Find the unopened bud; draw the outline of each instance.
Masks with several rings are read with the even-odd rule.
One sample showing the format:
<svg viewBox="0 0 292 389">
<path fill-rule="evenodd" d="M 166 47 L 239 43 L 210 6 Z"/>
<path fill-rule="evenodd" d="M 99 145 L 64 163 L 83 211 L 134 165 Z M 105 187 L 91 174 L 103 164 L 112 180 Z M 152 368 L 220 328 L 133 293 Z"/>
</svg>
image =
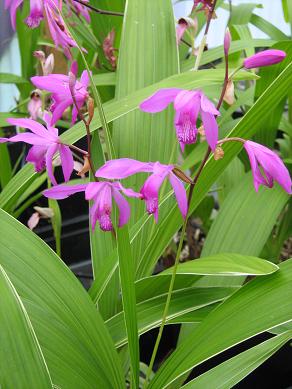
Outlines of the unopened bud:
<svg viewBox="0 0 292 389">
<path fill-rule="evenodd" d="M 41 61 L 42 62 L 46 61 L 45 60 L 45 53 L 43 51 L 39 50 L 40 51 L 34 51 L 33 53 L 34 57 L 35 57 Z"/>
<path fill-rule="evenodd" d="M 38 225 L 40 218 L 40 216 L 38 212 L 36 212 L 31 215 L 32 216 L 28 219 L 27 226 L 28 226 L 30 230 L 32 230 Z"/>
<path fill-rule="evenodd" d="M 217 160 L 215 161 L 222 159 L 224 156 L 224 152 L 221 146 L 219 146 L 221 145 L 217 146 L 214 152 L 214 160 Z"/>
<path fill-rule="evenodd" d="M 226 90 L 224 96 L 224 101 L 229 105 L 230 105 L 234 104 L 235 100 L 234 91 L 234 84 L 232 80 L 229 80 L 227 84 Z"/>
<path fill-rule="evenodd" d="M 52 73 L 54 68 L 54 55 L 51 53 L 47 58 L 44 63 L 43 66 L 43 74 L 44 76 L 48 75 Z"/>
<path fill-rule="evenodd" d="M 90 96 L 87 101 L 88 117 L 87 124 L 89 125 L 91 122 L 94 116 L 94 101 Z"/>
<path fill-rule="evenodd" d="M 73 72 L 69 71 L 69 75 L 68 73 L 69 79 L 69 88 L 71 93 L 74 98 L 75 95 L 75 91 L 74 89 L 76 81 L 76 77 Z"/>
<path fill-rule="evenodd" d="M 186 175 L 180 168 L 174 167 L 172 171 L 179 179 L 186 183 L 191 184 L 192 182 L 191 178 Z"/>
<path fill-rule="evenodd" d="M 224 52 L 225 56 L 227 56 L 230 48 L 231 39 L 231 35 L 228 27 L 227 26 L 224 38 Z"/>
</svg>

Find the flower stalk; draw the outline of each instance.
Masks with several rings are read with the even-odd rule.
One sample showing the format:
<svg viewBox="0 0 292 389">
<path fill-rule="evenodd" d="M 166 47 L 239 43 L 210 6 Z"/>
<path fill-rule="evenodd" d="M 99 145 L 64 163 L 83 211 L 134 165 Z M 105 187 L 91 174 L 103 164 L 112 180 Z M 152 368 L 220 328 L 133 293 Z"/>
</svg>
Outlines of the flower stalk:
<svg viewBox="0 0 292 389">
<path fill-rule="evenodd" d="M 112 11 L 104 10 L 97 8 L 93 6 L 88 3 L 81 0 L 76 0 L 74 1 L 86 7 L 99 14 L 114 16 L 123 16 L 125 15 L 121 12 Z"/>
<path fill-rule="evenodd" d="M 208 33 L 212 17 L 216 6 L 217 0 L 214 0 L 211 10 L 209 11 L 205 29 L 203 37 L 199 47 L 198 52 L 196 59 L 195 65 L 193 69 L 195 71 L 197 71 L 199 68 L 201 59 L 207 40 Z"/>
</svg>

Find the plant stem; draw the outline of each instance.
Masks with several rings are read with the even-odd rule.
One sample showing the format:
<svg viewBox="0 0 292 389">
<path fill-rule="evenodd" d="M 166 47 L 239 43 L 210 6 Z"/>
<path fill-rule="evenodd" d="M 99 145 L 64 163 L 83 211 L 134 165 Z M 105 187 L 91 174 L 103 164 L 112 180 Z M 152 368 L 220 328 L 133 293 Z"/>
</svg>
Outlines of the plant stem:
<svg viewBox="0 0 292 389">
<path fill-rule="evenodd" d="M 125 15 L 121 12 L 112 11 L 104 10 L 97 8 L 93 6 L 88 3 L 81 0 L 73 0 L 76 2 L 86 7 L 99 14 L 109 15 L 114 16 L 123 16 Z"/>
<path fill-rule="evenodd" d="M 211 10 L 209 11 L 205 29 L 203 37 L 198 50 L 198 54 L 196 58 L 195 65 L 193 69 L 195 71 L 197 71 L 199 67 L 202 55 L 207 41 L 207 37 L 211 21 L 213 15 L 217 0 L 214 0 Z"/>
<path fill-rule="evenodd" d="M 90 167 L 91 172 L 93 177 L 95 178 L 95 171 L 93 163 L 91 156 L 91 137 L 89 124 L 85 118 L 83 114 L 78 106 L 75 95 L 74 94 L 74 87 L 72 91 L 71 88 L 70 88 L 72 99 L 76 109 L 77 109 L 79 117 L 83 122 L 85 126 L 86 130 L 87 140 L 87 153 L 86 158 L 87 156 Z M 80 149 L 75 146 L 74 147 L 75 149 L 81 152 L 81 149 Z M 84 154 L 84 152 L 82 149 L 82 153 Z"/>
<path fill-rule="evenodd" d="M 151 374 L 158 349 L 166 322 L 172 294 L 176 275 L 182 248 L 184 237 L 186 230 L 189 215 L 188 214 L 184 221 L 181 233 L 181 235 L 176 255 L 175 262 L 172 273 L 169 288 L 167 295 L 166 303 L 164 309 L 161 323 L 154 347 L 149 365 L 146 376 L 143 388 L 147 387 L 150 375 Z M 207 151 L 195 176 L 190 186 L 188 197 L 188 209 L 190 206 L 194 189 L 196 184 L 207 161 L 211 152 L 211 148 L 208 147 Z"/>
<path fill-rule="evenodd" d="M 107 123 L 102 104 L 101 98 L 92 78 L 92 74 L 90 70 L 82 49 L 79 44 L 71 29 L 66 22 L 64 17 L 61 11 L 59 10 L 61 16 L 63 20 L 65 26 L 70 33 L 74 39 L 83 61 L 89 77 L 95 102 L 97 107 L 100 119 L 101 125 L 103 129 L 105 132 L 105 140 L 109 159 L 115 158 L 114 157 L 114 149 L 110 133 L 109 127 Z"/>
<path fill-rule="evenodd" d="M 224 82 L 221 93 L 217 106 L 217 108 L 218 110 L 221 106 L 223 102 L 225 93 L 226 91 L 229 80 L 228 71 L 228 54 L 225 54 L 225 73 Z"/>
</svg>

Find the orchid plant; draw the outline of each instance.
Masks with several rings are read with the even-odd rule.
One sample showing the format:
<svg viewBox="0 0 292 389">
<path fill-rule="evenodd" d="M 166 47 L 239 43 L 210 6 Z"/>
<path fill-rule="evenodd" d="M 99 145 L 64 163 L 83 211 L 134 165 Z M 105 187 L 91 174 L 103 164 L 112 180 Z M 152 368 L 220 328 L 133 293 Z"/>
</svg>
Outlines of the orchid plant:
<svg viewBox="0 0 292 389">
<path fill-rule="evenodd" d="M 2 73 L 0 80 L 16 82 L 21 95 L 16 107 L 2 114 L 0 145 L 0 220 L 0 272 L 2 348 L 0 352 L 0 386 L 11 388 L 202 388 L 233 387 L 292 338 L 292 312 L 289 296 L 292 292 L 292 260 L 283 261 L 283 247 L 291 231 L 291 149 L 291 99 L 288 92 L 292 77 L 291 43 L 282 31 L 267 22 L 257 25 L 272 39 L 244 41 L 244 37 L 251 35 L 248 25 L 232 22 L 240 19 L 241 6 L 229 8 L 230 21 L 219 48 L 207 48 L 208 34 L 218 7 L 227 6 L 221 0 L 194 1 L 191 13 L 175 22 L 171 1 L 114 0 L 100 9 L 94 0 L 35 0 L 30 2 L 5 0 L 4 7 L 9 12 L 13 29 L 38 38 L 29 41 L 20 33 L 18 38 L 25 70 L 23 77 Z M 89 234 L 93 277 L 89 290 L 83 288 L 70 267 L 63 263 L 62 208 L 75 195 L 77 204 L 83 204 L 82 191 L 89 204 Z M 194 377 L 189 375 L 195 366 L 245 340 L 266 331 L 276 335 Z M 176 348 L 162 352 L 162 339 L 167 339 L 166 326 L 181 324 Z M 39 222 L 52 225 L 56 253 L 37 235 Z M 24 147 L 13 168 L 11 158 L 14 144 L 20 142 Z M 150 357 L 145 357 L 143 337 L 145 333 L 152 334 Z M 201 30 L 203 37 L 198 47 L 196 38 Z M 251 11 L 250 20 L 259 20 Z M 198 240 L 198 230 L 205 238 Z"/>
</svg>

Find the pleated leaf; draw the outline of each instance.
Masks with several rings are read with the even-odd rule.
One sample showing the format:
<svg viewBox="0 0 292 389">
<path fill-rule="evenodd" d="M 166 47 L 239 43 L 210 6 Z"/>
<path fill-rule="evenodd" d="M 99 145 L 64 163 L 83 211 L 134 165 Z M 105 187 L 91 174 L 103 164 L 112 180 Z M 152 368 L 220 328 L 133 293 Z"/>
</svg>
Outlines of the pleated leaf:
<svg viewBox="0 0 292 389">
<path fill-rule="evenodd" d="M 0 351 L 0 377 L 1 387 L 6 388 L 20 389 L 24 388 L 39 389 L 52 388 L 52 383 L 44 357 L 31 322 L 24 306 L 18 294 L 2 266 L 0 264 L 0 340 L 1 344 Z"/>
</svg>

